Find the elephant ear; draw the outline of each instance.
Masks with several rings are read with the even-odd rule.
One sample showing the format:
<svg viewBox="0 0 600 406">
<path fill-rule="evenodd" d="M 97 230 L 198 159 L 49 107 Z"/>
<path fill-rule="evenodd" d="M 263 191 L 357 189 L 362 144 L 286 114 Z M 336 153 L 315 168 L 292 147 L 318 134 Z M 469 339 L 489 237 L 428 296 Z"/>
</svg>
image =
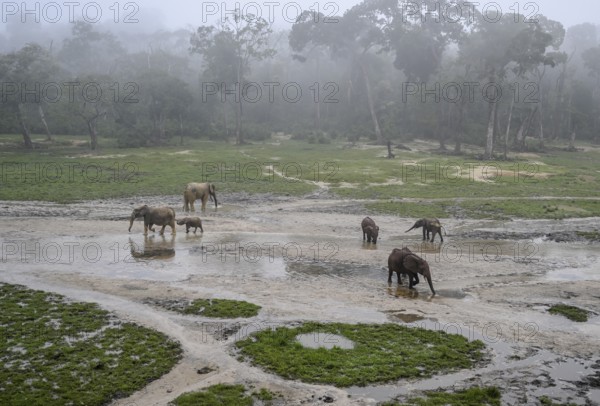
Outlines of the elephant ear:
<svg viewBox="0 0 600 406">
<path fill-rule="evenodd" d="M 418 271 L 420 271 L 421 259 L 420 259 L 413 255 L 406 255 L 403 261 L 403 266 L 408 270 L 416 274 L 417 273 L 422 273 Z"/>
</svg>

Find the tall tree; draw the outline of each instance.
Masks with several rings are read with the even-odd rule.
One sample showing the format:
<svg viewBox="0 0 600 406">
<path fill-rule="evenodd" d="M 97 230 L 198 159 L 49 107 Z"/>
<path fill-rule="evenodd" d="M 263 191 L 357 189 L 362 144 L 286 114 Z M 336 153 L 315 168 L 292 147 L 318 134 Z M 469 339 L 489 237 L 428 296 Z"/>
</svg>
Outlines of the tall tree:
<svg viewBox="0 0 600 406">
<path fill-rule="evenodd" d="M 252 61 L 270 58 L 275 54 L 275 50 L 269 46 L 269 38 L 272 31 L 267 21 L 260 17 L 243 13 L 237 8 L 233 17 L 227 17 L 223 23 L 217 28 L 210 26 L 200 26 L 190 39 L 190 52 L 200 54 L 204 57 L 205 71 L 210 75 L 223 81 L 224 85 L 235 89 L 235 107 L 236 124 L 235 135 L 237 144 L 244 144 L 242 124 L 244 93 L 246 89 L 246 75 L 249 73 Z M 226 91 L 221 86 L 221 92 Z"/>
<path fill-rule="evenodd" d="M 0 79 L 3 84 L 2 102 L 6 105 L 9 110 L 14 115 L 23 138 L 25 148 L 32 149 L 33 144 L 27 122 L 25 106 L 40 105 L 47 85 L 51 83 L 53 76 L 57 71 L 57 67 L 47 51 L 37 44 L 28 44 L 18 51 L 4 55 L 0 57 Z"/>
<path fill-rule="evenodd" d="M 479 16 L 473 31 L 461 45 L 461 53 L 466 63 L 473 63 L 478 66 L 479 78 L 487 81 L 488 89 L 494 88 L 494 92 L 486 95 L 488 106 L 487 130 L 484 157 L 488 159 L 492 158 L 494 143 L 494 132 L 496 127 L 498 104 L 501 97 L 499 92 L 501 85 L 507 74 L 507 70 L 512 67 L 515 74 L 520 77 L 525 73 L 541 64 L 553 64 L 553 60 L 546 55 L 546 48 L 552 44 L 553 39 L 552 35 L 545 31 L 540 22 L 530 22 L 519 14 L 516 22 L 514 15 L 503 15 L 499 21 L 492 23 Z"/>
</svg>

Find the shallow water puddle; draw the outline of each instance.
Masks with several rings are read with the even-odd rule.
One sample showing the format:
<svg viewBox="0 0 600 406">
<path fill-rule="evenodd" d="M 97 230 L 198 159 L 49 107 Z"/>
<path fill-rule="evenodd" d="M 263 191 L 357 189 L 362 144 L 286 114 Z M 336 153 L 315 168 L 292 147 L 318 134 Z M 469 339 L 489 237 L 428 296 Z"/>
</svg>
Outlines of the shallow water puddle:
<svg viewBox="0 0 600 406">
<path fill-rule="evenodd" d="M 331 349 L 335 347 L 343 349 L 354 349 L 354 342 L 343 336 L 339 335 L 324 333 L 314 332 L 316 333 L 299 334 L 295 339 L 305 347 L 316 349 L 320 348 Z"/>
</svg>

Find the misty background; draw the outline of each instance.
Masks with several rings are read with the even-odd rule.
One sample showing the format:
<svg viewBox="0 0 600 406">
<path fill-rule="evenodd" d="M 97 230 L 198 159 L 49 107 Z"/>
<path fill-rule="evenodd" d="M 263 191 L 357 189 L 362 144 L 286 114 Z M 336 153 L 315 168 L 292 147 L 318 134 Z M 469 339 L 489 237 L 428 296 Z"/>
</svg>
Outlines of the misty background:
<svg viewBox="0 0 600 406">
<path fill-rule="evenodd" d="M 439 141 L 440 148 L 460 152 L 463 142 L 482 146 L 487 157 L 513 149 L 543 149 L 547 140 L 565 140 L 573 148 L 577 139 L 600 141 L 600 4 L 591 0 L 572 0 L 568 4 L 503 1 L 481 2 L 472 15 L 463 3 L 461 15 L 435 17 L 438 10 L 458 10 L 447 0 L 410 2 L 430 8 L 414 9 L 405 2 L 386 0 L 334 2 L 237 2 L 247 18 L 257 9 L 265 20 L 250 18 L 233 21 L 235 2 L 176 1 L 168 4 L 153 0 L 141 2 L 82 2 L 69 7 L 64 2 L 3 2 L 0 35 L 0 75 L 2 79 L 2 102 L 0 106 L 0 132 L 23 134 L 25 147 L 32 147 L 31 134 L 43 134 L 50 141 L 53 134 L 89 134 L 92 150 L 98 145 L 98 137 L 114 138 L 121 147 L 159 145 L 188 137 L 240 142 L 265 140 L 278 131 L 312 142 L 372 140 L 381 143 L 423 138 Z M 494 12 L 500 4 L 501 16 Z"/>
</svg>

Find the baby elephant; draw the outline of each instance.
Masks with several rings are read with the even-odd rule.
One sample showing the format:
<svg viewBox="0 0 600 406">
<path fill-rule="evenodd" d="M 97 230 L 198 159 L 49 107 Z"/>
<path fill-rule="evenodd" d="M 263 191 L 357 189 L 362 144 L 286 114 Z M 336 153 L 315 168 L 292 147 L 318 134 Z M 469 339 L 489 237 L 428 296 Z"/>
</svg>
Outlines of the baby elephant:
<svg viewBox="0 0 600 406">
<path fill-rule="evenodd" d="M 430 233 L 432 233 L 431 241 L 433 244 L 436 234 L 439 234 L 441 242 L 444 242 L 441 231 L 443 227 L 437 218 L 423 218 L 416 221 L 412 227 L 405 232 L 408 232 L 416 228 L 423 228 L 423 241 L 429 240 Z"/>
<path fill-rule="evenodd" d="M 370 217 L 366 217 L 362 220 L 361 225 L 363 233 L 363 242 L 366 236 L 367 243 L 372 241 L 376 245 L 378 235 L 379 228 L 375 223 Z"/>
<path fill-rule="evenodd" d="M 203 233 L 202 223 L 200 218 L 198 217 L 186 217 L 182 219 L 177 221 L 178 226 L 179 225 L 186 225 L 186 233 L 189 233 L 190 228 L 194 227 L 194 233 L 196 233 L 198 227 L 201 231 Z"/>
</svg>

